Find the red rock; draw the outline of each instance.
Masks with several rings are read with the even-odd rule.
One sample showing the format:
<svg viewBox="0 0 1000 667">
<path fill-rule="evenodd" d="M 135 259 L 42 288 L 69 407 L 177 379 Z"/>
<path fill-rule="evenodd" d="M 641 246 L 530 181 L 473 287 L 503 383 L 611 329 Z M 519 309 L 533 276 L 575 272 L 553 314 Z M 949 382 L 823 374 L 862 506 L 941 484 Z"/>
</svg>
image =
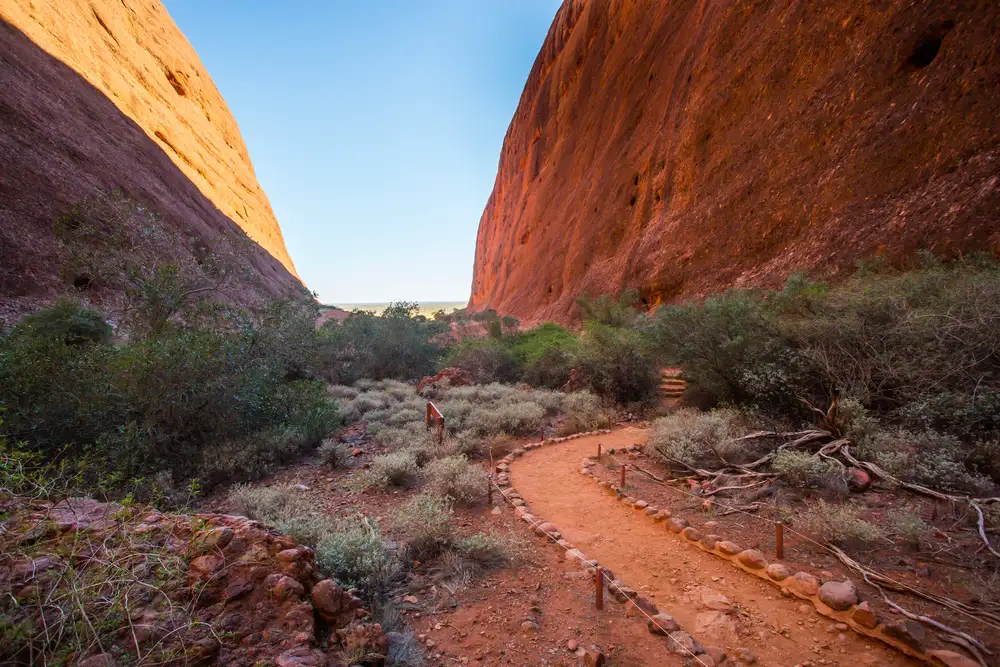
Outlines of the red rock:
<svg viewBox="0 0 1000 667">
<path fill-rule="evenodd" d="M 358 448 L 352 450 L 351 454 L 355 457 L 360 456 L 363 454 L 363 450 L 362 450 Z"/>
<path fill-rule="evenodd" d="M 847 473 L 847 482 L 849 490 L 853 492 L 863 492 L 870 489 L 872 482 L 871 478 L 868 472 L 859 468 L 853 466 L 848 468 Z"/>
<path fill-rule="evenodd" d="M 432 396 L 441 390 L 451 387 L 466 386 L 474 384 L 474 379 L 463 370 L 459 368 L 452 367 L 448 367 L 431 376 L 427 376 L 421 379 L 417 386 L 417 393 L 423 396 Z"/>
<path fill-rule="evenodd" d="M 998 146 L 1000 60 L 983 55 L 997 52 L 1000 3 L 951 3 L 945 16 L 939 3 L 867 3 L 844 0 L 761 5 L 750 11 L 736 0 L 712 3 L 565 1 L 560 8 L 537 57 L 504 140 L 497 177 L 479 225 L 470 309 L 492 308 L 526 322 L 569 321 L 579 294 L 613 294 L 636 287 L 644 305 L 700 296 L 734 286 L 778 286 L 795 270 L 814 270 L 825 278 L 854 272 L 857 259 L 880 255 L 895 263 L 923 248 L 954 254 L 1000 248 L 1000 198 L 994 154 Z"/>
<path fill-rule="evenodd" d="M 0 53 L 4 127 L 19 130 L 0 132 L 0 171 L 3 175 L 4 224 L 0 224 L 0 264 L 17 278 L 14 284 L 5 283 L 0 305 L 28 308 L 21 297 L 50 296 L 65 289 L 63 253 L 54 233 L 53 221 L 65 214 L 71 204 L 105 198 L 115 185 L 163 218 L 163 240 L 154 240 L 160 258 L 189 266 L 197 262 L 193 247 L 204 243 L 210 252 L 225 250 L 219 239 L 244 232 L 255 242 L 243 261 L 259 283 L 232 282 L 233 298 L 297 296 L 302 290 L 268 199 L 258 183 L 237 124 L 198 57 L 159 1 L 59 2 L 34 5 L 21 1 L 0 3 Z M 96 280 L 91 293 L 104 289 Z"/>
</svg>

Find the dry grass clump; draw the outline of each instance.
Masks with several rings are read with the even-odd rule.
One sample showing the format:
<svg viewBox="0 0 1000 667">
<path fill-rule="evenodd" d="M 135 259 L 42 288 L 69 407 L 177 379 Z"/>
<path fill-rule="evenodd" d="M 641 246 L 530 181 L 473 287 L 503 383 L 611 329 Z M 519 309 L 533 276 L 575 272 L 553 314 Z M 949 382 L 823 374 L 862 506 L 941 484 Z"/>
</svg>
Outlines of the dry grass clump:
<svg viewBox="0 0 1000 667">
<path fill-rule="evenodd" d="M 413 482 L 419 474 L 418 470 L 417 459 L 414 452 L 403 450 L 376 457 L 371 461 L 370 474 L 371 483 L 384 487 L 394 486 L 403 487 Z"/>
<path fill-rule="evenodd" d="M 832 488 L 843 485 L 841 469 L 836 463 L 805 452 L 793 450 L 784 450 L 777 453 L 771 464 L 772 468 L 785 483 L 797 488 Z"/>
<path fill-rule="evenodd" d="M 318 454 L 323 463 L 332 468 L 340 468 L 344 466 L 349 458 L 349 454 L 345 445 L 334 440 L 326 440 L 320 446 L 317 451 Z"/>
<path fill-rule="evenodd" d="M 456 503 L 469 505 L 477 503 L 485 497 L 488 483 L 486 475 L 482 470 L 470 464 L 464 456 L 458 455 L 433 460 L 426 465 L 424 472 L 428 481 L 429 488 L 438 494 L 452 498 Z"/>
<path fill-rule="evenodd" d="M 880 529 L 862 518 L 862 511 L 849 504 L 830 504 L 820 500 L 795 518 L 795 525 L 825 542 L 836 544 L 842 547 L 856 549 L 871 548 L 886 541 L 886 537 Z"/>
<path fill-rule="evenodd" d="M 719 409 L 704 413 L 693 409 L 681 409 L 671 415 L 659 418 L 653 422 L 653 432 L 648 443 L 654 452 L 670 463 L 680 462 L 690 466 L 701 466 L 713 461 L 720 463 L 719 458 L 720 454 L 728 460 L 730 455 L 739 454 L 741 445 L 729 442 L 738 434 L 737 424 L 742 413 L 731 409 Z"/>
<path fill-rule="evenodd" d="M 394 526 L 405 540 L 408 553 L 415 559 L 423 560 L 436 556 L 451 546 L 455 535 L 452 521 L 454 512 L 451 500 L 425 490 L 413 498 L 398 511 L 394 521 Z"/>
</svg>

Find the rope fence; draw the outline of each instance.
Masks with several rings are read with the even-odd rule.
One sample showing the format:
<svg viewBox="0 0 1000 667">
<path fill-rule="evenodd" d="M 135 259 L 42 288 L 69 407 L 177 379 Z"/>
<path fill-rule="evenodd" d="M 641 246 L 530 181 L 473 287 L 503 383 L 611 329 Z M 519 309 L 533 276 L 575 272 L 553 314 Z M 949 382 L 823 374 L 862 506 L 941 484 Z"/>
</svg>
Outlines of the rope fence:
<svg viewBox="0 0 1000 667">
<path fill-rule="evenodd" d="M 596 571 L 596 592 L 595 603 L 598 610 L 603 610 L 603 591 L 605 578 L 609 588 L 614 588 L 623 598 L 630 599 L 625 591 L 613 580 L 605 577 L 601 566 L 597 562 Z M 657 621 L 638 605 L 633 605 L 649 622 L 670 639 L 671 644 L 679 647 L 694 660 L 704 667 L 709 667 L 699 656 L 671 636 L 671 632 L 662 627 Z M 558 538 L 550 532 L 541 528 L 543 522 L 537 522 L 533 516 L 526 521 L 536 533 L 540 533 L 547 537 L 555 544 L 568 553 L 570 549 L 560 542 Z M 504 494 L 504 490 L 495 482 L 491 473 L 489 477 L 491 496 L 494 487 L 499 493 L 502 499 L 516 509 L 515 505 Z"/>
<path fill-rule="evenodd" d="M 713 498 L 713 503 L 732 513 L 740 513 L 759 522 L 773 524 L 775 531 L 775 548 L 777 559 L 784 558 L 784 534 L 786 530 L 793 535 L 833 555 L 837 560 L 862 576 L 866 582 L 878 589 L 887 603 L 894 608 L 901 609 L 886 597 L 880 586 L 872 582 L 862 566 L 846 556 L 843 552 L 817 541 L 777 520 L 767 519 Z M 871 571 L 881 582 L 895 586 L 897 590 L 911 593 L 917 596 L 942 605 L 978 623 L 982 623 L 1000 631 L 1000 623 L 981 617 L 955 606 L 951 606 L 936 596 L 930 595 L 878 572 Z M 678 494 L 702 501 L 703 497 L 680 488 L 672 486 L 632 464 L 632 468 L 647 475 L 656 483 Z M 604 454 L 620 466 L 622 471 L 622 481 L 620 488 L 624 493 L 625 483 L 625 469 L 631 463 L 622 461 L 609 452 Z M 602 447 L 598 444 L 598 461 L 602 460 Z M 977 642 L 980 648 L 990 654 L 982 645 Z"/>
</svg>

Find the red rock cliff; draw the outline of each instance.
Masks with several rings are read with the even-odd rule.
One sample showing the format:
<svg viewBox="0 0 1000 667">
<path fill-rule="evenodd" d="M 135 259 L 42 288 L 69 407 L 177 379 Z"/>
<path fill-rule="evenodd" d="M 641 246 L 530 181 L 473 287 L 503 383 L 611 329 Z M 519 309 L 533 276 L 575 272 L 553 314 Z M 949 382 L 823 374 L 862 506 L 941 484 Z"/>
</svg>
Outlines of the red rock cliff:
<svg viewBox="0 0 1000 667">
<path fill-rule="evenodd" d="M 2 295 L 55 292 L 52 275 L 58 268 L 50 236 L 52 220 L 68 205 L 119 187 L 160 213 L 181 239 L 227 234 L 237 225 L 267 254 L 258 253 L 251 262 L 271 294 L 287 294 L 301 288 L 269 202 L 256 178 L 237 125 L 202 63 L 158 0 L 85 0 L 60 1 L 0 0 L 0 149 L 0 284 Z"/>
<path fill-rule="evenodd" d="M 638 288 L 646 304 L 700 296 L 729 287 L 774 286 L 799 269 L 829 279 L 849 271 L 858 259 L 880 254 L 897 263 L 924 249 L 947 255 L 981 249 L 1000 255 L 1000 6 L 996 2 L 884 1 L 833 0 L 829 2 L 706 0 L 566 0 L 557 14 L 531 72 L 503 146 L 496 183 L 480 222 L 470 308 L 492 308 L 529 320 L 570 319 L 575 297 Z"/>
</svg>

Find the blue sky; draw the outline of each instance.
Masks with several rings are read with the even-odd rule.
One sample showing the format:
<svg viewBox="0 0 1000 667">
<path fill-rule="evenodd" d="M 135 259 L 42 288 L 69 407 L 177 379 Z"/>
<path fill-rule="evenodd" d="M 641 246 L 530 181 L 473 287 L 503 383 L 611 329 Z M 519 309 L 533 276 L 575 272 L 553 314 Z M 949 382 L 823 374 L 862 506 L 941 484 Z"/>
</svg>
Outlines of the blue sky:
<svg viewBox="0 0 1000 667">
<path fill-rule="evenodd" d="M 382 302 L 391 300 L 462 301 L 469 295 L 478 221 L 494 181 L 501 145 L 525 81 L 560 0 L 407 0 L 301 0 L 295 3 L 258 0 L 164 0 L 169 12 L 192 44 L 236 117 L 259 179 L 269 197 L 300 276 L 324 303 Z"/>
</svg>

